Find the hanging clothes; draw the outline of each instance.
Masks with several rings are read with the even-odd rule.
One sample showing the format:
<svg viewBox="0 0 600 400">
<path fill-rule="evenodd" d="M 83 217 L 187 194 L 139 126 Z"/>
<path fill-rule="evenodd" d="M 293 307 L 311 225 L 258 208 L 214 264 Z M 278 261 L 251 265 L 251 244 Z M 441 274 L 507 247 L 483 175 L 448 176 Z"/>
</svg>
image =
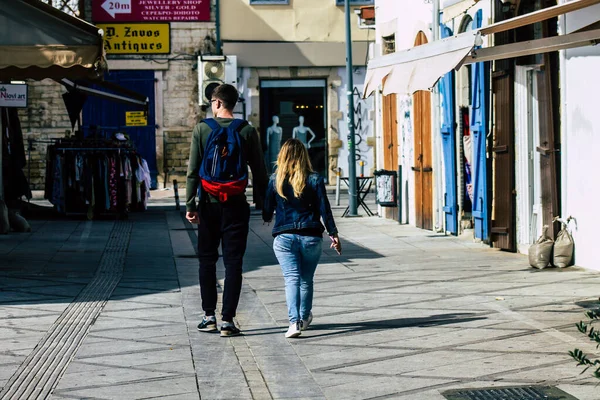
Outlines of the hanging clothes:
<svg viewBox="0 0 600 400">
<path fill-rule="evenodd" d="M 46 186 L 46 196 L 60 213 L 87 215 L 89 219 L 96 215 L 102 214 L 125 213 L 131 210 L 144 210 L 147 205 L 146 201 L 149 196 L 150 176 L 147 162 L 132 150 L 120 148 L 96 150 L 92 147 L 83 149 L 76 146 L 62 148 L 60 144 L 48 146 Z"/>
</svg>

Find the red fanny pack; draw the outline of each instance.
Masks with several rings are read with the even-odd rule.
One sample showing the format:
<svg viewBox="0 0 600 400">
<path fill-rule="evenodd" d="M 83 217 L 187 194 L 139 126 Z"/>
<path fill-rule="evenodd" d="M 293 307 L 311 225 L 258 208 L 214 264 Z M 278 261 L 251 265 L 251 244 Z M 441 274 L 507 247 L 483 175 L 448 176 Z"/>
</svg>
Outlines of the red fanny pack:
<svg viewBox="0 0 600 400">
<path fill-rule="evenodd" d="M 205 180 L 201 180 L 202 187 L 204 191 L 213 196 L 218 198 L 219 202 L 226 202 L 229 196 L 239 195 L 243 194 L 247 186 L 247 179 L 245 180 L 241 180 L 223 183 L 213 182 Z"/>
</svg>

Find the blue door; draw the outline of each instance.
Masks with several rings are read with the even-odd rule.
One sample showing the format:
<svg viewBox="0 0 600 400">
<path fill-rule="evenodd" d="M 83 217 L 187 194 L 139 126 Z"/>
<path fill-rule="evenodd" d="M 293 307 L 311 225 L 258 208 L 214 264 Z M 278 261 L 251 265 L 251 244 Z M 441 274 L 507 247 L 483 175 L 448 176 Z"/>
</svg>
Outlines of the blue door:
<svg viewBox="0 0 600 400">
<path fill-rule="evenodd" d="M 485 64 L 481 62 L 473 64 L 472 71 L 472 94 L 471 127 L 473 155 L 473 208 L 472 214 L 474 221 L 475 237 L 484 240 L 489 239 L 489 233 L 487 191 L 487 171 L 486 148 L 486 139 L 488 127 L 487 112 L 487 104 L 488 84 L 486 79 Z M 482 10 L 479 10 L 476 14 L 474 21 L 474 29 L 481 28 L 482 24 Z"/>
<path fill-rule="evenodd" d="M 454 97 L 454 74 L 452 71 L 440 78 L 439 87 L 442 102 L 441 106 L 443 121 L 441 128 L 443 157 L 445 184 L 444 205 L 445 221 L 446 231 L 450 232 L 455 235 L 458 235 L 457 208 L 456 158 L 455 147 L 455 120 Z M 442 23 L 441 26 L 441 35 L 443 39 L 452 35 L 452 31 Z"/>
<path fill-rule="evenodd" d="M 147 121 L 147 126 L 126 126 L 125 116 L 127 111 L 140 111 L 139 107 L 107 100 L 97 97 L 88 97 L 83 109 L 83 128 L 85 136 L 96 134 L 109 139 L 115 132 L 122 132 L 128 135 L 138 152 L 148 163 L 152 179 L 151 189 L 156 189 L 157 185 L 156 138 L 155 115 L 155 86 L 154 71 L 147 71 L 143 70 L 137 71 L 112 71 L 106 75 L 105 80 L 148 97 L 149 101 Z"/>
</svg>

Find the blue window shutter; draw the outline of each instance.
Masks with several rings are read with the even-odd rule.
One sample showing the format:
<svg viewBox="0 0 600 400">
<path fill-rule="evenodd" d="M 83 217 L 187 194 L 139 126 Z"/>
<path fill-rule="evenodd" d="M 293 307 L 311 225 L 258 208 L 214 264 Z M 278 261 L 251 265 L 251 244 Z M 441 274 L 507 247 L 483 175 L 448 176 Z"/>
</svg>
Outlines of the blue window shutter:
<svg viewBox="0 0 600 400">
<path fill-rule="evenodd" d="M 475 227 L 475 237 L 484 240 L 489 238 L 487 187 L 486 139 L 488 126 L 487 113 L 487 83 L 484 63 L 481 62 L 473 64 L 472 71 L 472 95 L 471 124 L 470 128 L 472 137 L 473 161 L 473 188 L 474 198 L 472 212 Z M 476 14 L 474 22 L 474 29 L 481 28 L 482 24 L 482 10 L 479 10 Z"/>
<path fill-rule="evenodd" d="M 443 121 L 441 129 L 444 171 L 445 181 L 444 208 L 446 231 L 450 232 L 455 235 L 458 235 L 457 186 L 456 180 L 455 125 L 454 86 L 454 73 L 451 71 L 441 78 L 439 84 L 439 88 L 442 101 L 441 108 L 442 109 Z M 442 23 L 441 26 L 441 38 L 452 36 L 452 31 Z"/>
</svg>

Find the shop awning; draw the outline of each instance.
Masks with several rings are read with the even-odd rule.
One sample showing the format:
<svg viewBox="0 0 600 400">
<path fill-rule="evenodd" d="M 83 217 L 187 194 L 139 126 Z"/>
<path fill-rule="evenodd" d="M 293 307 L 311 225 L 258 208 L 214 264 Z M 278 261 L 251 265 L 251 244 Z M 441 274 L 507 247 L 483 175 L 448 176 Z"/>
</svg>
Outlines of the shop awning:
<svg viewBox="0 0 600 400">
<path fill-rule="evenodd" d="M 365 97 L 369 96 L 379 85 L 383 85 L 383 94 L 397 93 L 411 94 L 419 90 L 430 90 L 442 75 L 467 63 L 488 61 L 553 51 L 593 44 L 600 38 L 600 30 L 596 29 L 559 36 L 486 48 L 476 49 L 481 43 L 481 36 L 497 33 L 549 19 L 570 12 L 582 9 L 600 3 L 600 0 L 575 0 L 571 2 L 551 7 L 493 24 L 483 28 L 406 50 L 375 58 L 369 62 L 364 93 Z"/>
<path fill-rule="evenodd" d="M 481 0 L 462 0 L 458 2 L 446 7 L 442 9 L 442 22 L 446 23 L 461 15 L 465 13 L 478 2 Z"/>
<path fill-rule="evenodd" d="M 0 80 L 43 79 L 47 78 L 60 79 L 67 77 L 71 79 L 87 78 L 94 79 L 101 77 L 105 66 L 102 35 L 98 28 L 91 24 L 62 12 L 38 0 L 0 0 Z"/>
<path fill-rule="evenodd" d="M 419 90 L 429 90 L 437 81 L 443 75 L 462 62 L 475 46 L 481 45 L 481 38 L 478 32 L 470 31 L 457 36 L 448 38 L 428 44 L 411 48 L 405 51 L 396 53 L 373 59 L 369 62 L 364 91 L 365 98 L 369 95 L 383 82 L 383 94 L 398 93 L 412 93 Z"/>
<path fill-rule="evenodd" d="M 66 78 L 64 78 L 58 82 L 62 84 L 70 91 L 76 91 L 84 94 L 102 98 L 111 101 L 137 106 L 143 108 L 147 111 L 149 102 L 148 97 L 115 84 L 107 81 L 82 81 L 76 82 Z"/>
</svg>

